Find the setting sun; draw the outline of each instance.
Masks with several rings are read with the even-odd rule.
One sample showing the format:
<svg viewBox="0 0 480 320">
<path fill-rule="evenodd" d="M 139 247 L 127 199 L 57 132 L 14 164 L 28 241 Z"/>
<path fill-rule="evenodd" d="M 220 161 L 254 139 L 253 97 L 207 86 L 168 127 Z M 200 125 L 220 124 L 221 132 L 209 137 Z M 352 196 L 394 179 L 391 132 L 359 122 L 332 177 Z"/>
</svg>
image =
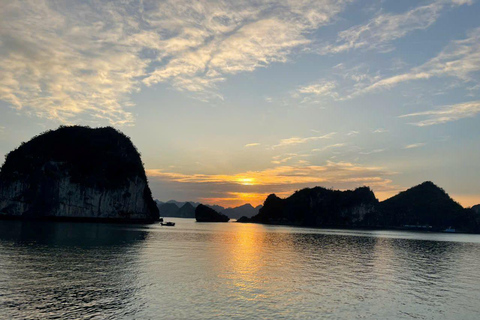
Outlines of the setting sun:
<svg viewBox="0 0 480 320">
<path fill-rule="evenodd" d="M 255 185 L 255 179 L 251 178 L 240 178 L 237 180 L 240 184 L 245 185 Z"/>
</svg>

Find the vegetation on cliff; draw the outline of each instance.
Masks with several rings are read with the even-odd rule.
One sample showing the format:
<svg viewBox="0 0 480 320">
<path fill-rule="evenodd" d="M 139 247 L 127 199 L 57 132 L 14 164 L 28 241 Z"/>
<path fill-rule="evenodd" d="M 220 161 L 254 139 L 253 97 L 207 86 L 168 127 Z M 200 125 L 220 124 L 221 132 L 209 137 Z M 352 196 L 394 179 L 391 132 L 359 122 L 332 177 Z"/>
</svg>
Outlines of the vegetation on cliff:
<svg viewBox="0 0 480 320">
<path fill-rule="evenodd" d="M 61 165 L 61 169 L 66 171 L 70 176 L 72 182 L 100 188 L 116 188 L 120 185 L 124 185 L 127 181 L 135 176 L 139 176 L 146 179 L 145 171 L 138 151 L 129 138 L 121 132 L 111 127 L 98 128 L 94 129 L 82 126 L 62 126 L 55 130 L 50 130 L 34 137 L 30 141 L 23 143 L 16 149 L 7 154 L 0 173 L 0 179 L 4 181 L 21 180 L 31 177 L 37 170 L 48 162 L 54 162 Z"/>
</svg>

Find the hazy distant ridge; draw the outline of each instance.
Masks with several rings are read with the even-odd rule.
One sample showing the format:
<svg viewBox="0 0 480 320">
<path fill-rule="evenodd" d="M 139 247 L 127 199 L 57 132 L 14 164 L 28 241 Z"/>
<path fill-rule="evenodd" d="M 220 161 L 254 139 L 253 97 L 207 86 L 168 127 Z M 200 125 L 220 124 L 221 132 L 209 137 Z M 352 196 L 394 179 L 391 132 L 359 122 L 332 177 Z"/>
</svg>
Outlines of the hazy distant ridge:
<svg viewBox="0 0 480 320">
<path fill-rule="evenodd" d="M 183 202 L 174 200 L 170 200 L 166 202 L 155 200 L 160 212 L 160 216 L 165 217 L 174 217 L 191 218 L 195 218 L 195 209 L 200 203 L 191 201 Z M 218 205 L 214 205 L 204 204 L 208 207 L 218 212 L 227 216 L 231 219 L 237 219 L 243 216 L 249 217 L 249 218 L 257 214 L 262 205 L 255 207 L 248 203 L 237 207 L 229 208 L 225 208 Z"/>
</svg>

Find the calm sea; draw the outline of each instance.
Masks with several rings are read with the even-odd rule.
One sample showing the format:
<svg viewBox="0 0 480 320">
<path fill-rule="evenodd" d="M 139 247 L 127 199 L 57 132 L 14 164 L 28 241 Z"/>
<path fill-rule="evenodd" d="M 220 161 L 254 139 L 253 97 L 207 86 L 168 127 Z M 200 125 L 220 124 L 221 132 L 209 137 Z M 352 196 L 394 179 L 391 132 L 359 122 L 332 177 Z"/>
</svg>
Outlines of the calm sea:
<svg viewBox="0 0 480 320">
<path fill-rule="evenodd" d="M 9 319 L 323 319 L 480 319 L 480 235 L 443 234 L 385 231 L 360 231 L 326 230 L 230 223 L 197 223 L 192 219 L 170 219 L 178 224 L 174 227 L 73 223 L 30 223 L 0 220 L 0 318 Z"/>
</svg>

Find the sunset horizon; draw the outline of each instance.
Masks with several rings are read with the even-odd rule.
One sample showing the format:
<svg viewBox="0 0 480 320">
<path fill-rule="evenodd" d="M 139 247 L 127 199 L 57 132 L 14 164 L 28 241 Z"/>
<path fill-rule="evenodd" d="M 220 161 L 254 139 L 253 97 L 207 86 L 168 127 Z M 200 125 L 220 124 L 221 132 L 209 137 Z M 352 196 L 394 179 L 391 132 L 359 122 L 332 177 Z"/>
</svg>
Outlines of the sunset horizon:
<svg viewBox="0 0 480 320">
<path fill-rule="evenodd" d="M 480 319 L 480 22 L 480 0 L 0 0 L 0 159 L 0 282 L 0 319 L 180 319 L 198 320 L 291 319 Z"/>
<path fill-rule="evenodd" d="M 2 6 L 0 28 L 0 153 L 1 157 L 39 133 L 63 125 L 113 126 L 129 136 L 141 152 L 154 197 L 161 200 L 197 201 L 233 206 L 245 203 L 261 204 L 267 194 L 274 193 L 284 197 L 299 189 L 316 186 L 345 190 L 369 185 L 381 201 L 424 181 L 433 181 L 465 207 L 480 203 L 480 181 L 475 173 L 480 172 L 478 141 L 480 104 L 480 26 L 475 14 L 480 11 L 480 2 L 471 0 L 389 1 L 383 2 L 325 1 L 243 3 L 219 1 L 192 6 L 179 1 L 168 2 L 85 3 L 73 1 L 67 6 L 47 1 L 7 2 Z"/>
</svg>

